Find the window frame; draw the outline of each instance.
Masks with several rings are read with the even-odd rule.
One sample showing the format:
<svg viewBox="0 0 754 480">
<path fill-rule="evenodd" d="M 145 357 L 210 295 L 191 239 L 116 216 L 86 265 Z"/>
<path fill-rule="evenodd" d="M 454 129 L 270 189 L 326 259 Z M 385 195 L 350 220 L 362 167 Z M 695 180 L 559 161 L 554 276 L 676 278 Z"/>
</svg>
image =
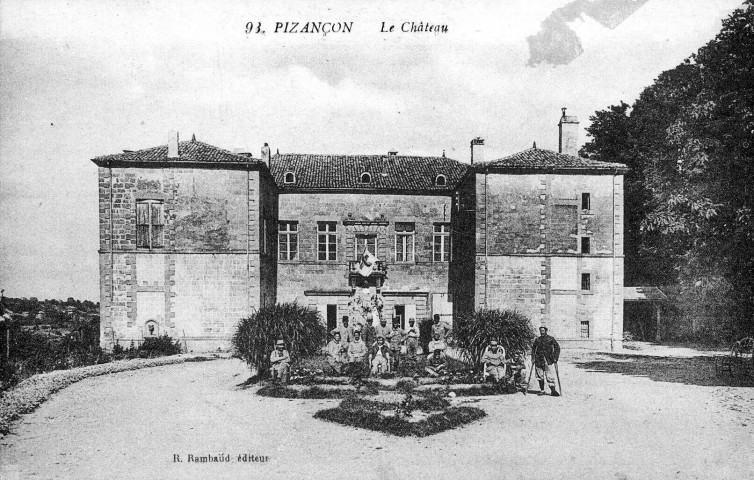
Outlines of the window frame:
<svg viewBox="0 0 754 480">
<path fill-rule="evenodd" d="M 581 236 L 580 239 L 580 252 L 582 255 L 586 255 L 591 254 L 591 237 L 587 236 Z"/>
<path fill-rule="evenodd" d="M 284 174 L 284 184 L 291 184 L 296 183 L 296 177 L 294 172 L 290 171 L 289 171 Z M 290 174 L 291 178 L 290 182 L 288 179 Z"/>
<path fill-rule="evenodd" d="M 374 240 L 373 241 L 374 248 L 369 252 L 377 258 L 377 235 L 373 233 L 356 233 L 354 237 L 354 260 L 361 260 L 361 256 L 364 250 L 361 246 L 368 248 L 371 242 L 365 242 L 362 246 L 359 241 L 361 239 L 369 240 L 368 239 Z"/>
<path fill-rule="evenodd" d="M 581 281 L 580 290 L 583 292 L 591 292 L 592 290 L 591 273 L 589 272 L 582 272 L 581 275 Z"/>
<path fill-rule="evenodd" d="M 394 249 L 394 259 L 395 263 L 415 263 L 416 248 L 416 227 L 414 222 L 395 222 Z M 399 259 L 399 245 L 401 246 L 400 251 L 402 255 L 402 259 Z M 406 230 L 399 230 L 399 226 L 400 226 Z M 409 236 L 410 238 L 410 250 L 409 249 Z M 410 258 L 409 259 L 408 252 L 410 251 Z"/>
<path fill-rule="evenodd" d="M 368 184 L 372 183 L 372 177 L 371 173 L 367 172 L 363 172 L 360 176 L 360 183 L 364 184 Z M 365 181 L 364 179 L 366 176 L 367 180 Z"/>
<path fill-rule="evenodd" d="M 438 174 L 435 179 L 435 185 L 438 186 L 447 186 L 447 178 L 446 176 L 442 174 Z M 440 181 L 442 178 L 442 183 L 440 183 Z"/>
<path fill-rule="evenodd" d="M 581 320 L 580 323 L 580 338 L 591 338 L 591 328 L 590 321 L 588 320 Z M 586 325 L 586 329 L 585 331 L 585 327 Z"/>
<path fill-rule="evenodd" d="M 589 192 L 582 192 L 581 197 L 581 210 L 591 211 L 591 196 Z"/>
<path fill-rule="evenodd" d="M 451 228 L 451 224 L 448 222 L 437 222 L 433 224 L 432 259 L 434 263 L 447 263 L 451 261 L 452 257 Z M 439 253 L 437 249 L 438 245 L 438 239 L 440 240 L 439 244 L 440 248 Z M 440 260 L 436 259 L 440 253 Z M 440 229 L 438 232 L 438 226 Z"/>
<path fill-rule="evenodd" d="M 322 262 L 333 261 L 337 261 L 337 252 L 338 248 L 337 235 L 337 222 L 333 221 L 317 221 L 317 260 Z M 324 252 L 325 259 L 320 258 Z M 324 243 L 322 240 L 324 236 Z"/>
<path fill-rule="evenodd" d="M 136 201 L 136 248 L 148 250 L 161 249 L 165 247 L 164 236 L 164 228 L 165 224 L 164 211 L 164 200 L 154 199 L 140 199 Z M 141 216 L 139 213 L 140 205 L 146 206 L 147 212 L 147 223 L 140 223 Z M 146 245 L 142 243 L 144 233 L 140 233 L 145 225 L 146 227 Z M 154 207 L 159 207 L 155 215 Z M 156 217 L 157 223 L 154 222 L 155 218 Z"/>
<path fill-rule="evenodd" d="M 298 221 L 278 221 L 278 261 L 295 261 L 299 259 L 298 227 L 299 223 Z M 290 247 L 295 245 L 295 250 Z"/>
</svg>

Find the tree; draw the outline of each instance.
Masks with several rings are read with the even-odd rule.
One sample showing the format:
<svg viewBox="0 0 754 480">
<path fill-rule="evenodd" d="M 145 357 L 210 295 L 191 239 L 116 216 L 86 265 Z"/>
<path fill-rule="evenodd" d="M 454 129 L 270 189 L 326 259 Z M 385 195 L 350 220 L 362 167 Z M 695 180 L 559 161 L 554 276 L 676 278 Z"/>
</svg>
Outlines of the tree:
<svg viewBox="0 0 754 480">
<path fill-rule="evenodd" d="M 679 285 L 683 310 L 694 319 L 695 331 L 704 321 L 733 319 L 728 328 L 735 337 L 754 331 L 754 248 L 754 181 L 754 5 L 748 0 L 724 21 L 721 32 L 710 42 L 675 68 L 662 73 L 652 85 L 645 89 L 631 107 L 624 103 L 596 113 L 588 130 L 591 140 L 581 151 L 592 159 L 621 161 L 632 168 L 626 179 L 626 283 L 675 283 Z"/>
</svg>

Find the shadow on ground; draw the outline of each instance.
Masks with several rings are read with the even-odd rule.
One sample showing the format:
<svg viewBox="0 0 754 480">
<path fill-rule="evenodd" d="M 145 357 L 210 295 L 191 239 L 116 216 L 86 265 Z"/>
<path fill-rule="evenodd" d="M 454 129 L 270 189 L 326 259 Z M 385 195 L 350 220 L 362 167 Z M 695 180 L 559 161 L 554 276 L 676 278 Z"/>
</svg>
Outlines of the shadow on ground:
<svg viewBox="0 0 754 480">
<path fill-rule="evenodd" d="M 731 374 L 727 372 L 717 373 L 715 367 L 715 358 L 707 356 L 684 358 L 654 357 L 638 355 L 617 354 L 603 353 L 593 360 L 589 357 L 574 359 L 574 365 L 578 368 L 593 372 L 614 373 L 626 375 L 646 377 L 657 382 L 681 383 L 689 385 L 716 386 L 754 387 L 754 376 L 750 367 L 748 374 Z"/>
</svg>

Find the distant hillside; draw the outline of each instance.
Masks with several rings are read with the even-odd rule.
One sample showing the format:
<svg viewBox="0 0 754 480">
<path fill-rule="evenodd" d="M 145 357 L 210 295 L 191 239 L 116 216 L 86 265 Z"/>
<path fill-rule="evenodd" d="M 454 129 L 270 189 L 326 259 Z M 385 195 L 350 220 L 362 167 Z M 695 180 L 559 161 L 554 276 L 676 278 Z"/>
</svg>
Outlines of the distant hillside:
<svg viewBox="0 0 754 480">
<path fill-rule="evenodd" d="M 13 319 L 25 324 L 45 324 L 63 326 L 85 317 L 99 316 L 99 303 L 95 303 L 88 300 L 76 300 L 71 297 L 64 301 L 53 299 L 40 300 L 35 297 L 27 298 L 2 297 L 2 307 L 5 313 L 10 314 Z"/>
</svg>

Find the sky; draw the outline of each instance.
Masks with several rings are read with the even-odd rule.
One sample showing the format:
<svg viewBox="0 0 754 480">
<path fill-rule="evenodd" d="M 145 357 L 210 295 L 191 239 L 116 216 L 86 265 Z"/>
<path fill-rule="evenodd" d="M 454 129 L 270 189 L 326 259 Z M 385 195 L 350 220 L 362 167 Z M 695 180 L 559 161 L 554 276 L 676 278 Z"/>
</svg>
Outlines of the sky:
<svg viewBox="0 0 754 480">
<path fill-rule="evenodd" d="M 373 154 L 394 151 L 408 155 L 445 155 L 469 163 L 469 140 L 478 136 L 485 138 L 488 161 L 528 148 L 536 141 L 538 147 L 557 150 L 557 123 L 563 106 L 587 128 L 594 112 L 623 100 L 630 104 L 663 71 L 673 67 L 717 35 L 723 18 L 741 5 L 741 0 L 538 0 L 378 2 L 374 1 L 225 2 L 197 1 L 0 1 L 0 286 L 8 297 L 99 299 L 97 172 L 92 157 L 166 144 L 169 130 L 226 149 L 240 148 L 258 155 L 264 142 L 283 153 Z M 350 33 L 275 33 L 276 23 L 298 22 L 300 31 L 306 22 L 353 22 Z M 404 22 L 447 25 L 447 32 L 401 32 Z M 265 33 L 245 33 L 249 21 L 257 28 Z M 580 142 L 588 140 L 582 128 Z"/>
</svg>

